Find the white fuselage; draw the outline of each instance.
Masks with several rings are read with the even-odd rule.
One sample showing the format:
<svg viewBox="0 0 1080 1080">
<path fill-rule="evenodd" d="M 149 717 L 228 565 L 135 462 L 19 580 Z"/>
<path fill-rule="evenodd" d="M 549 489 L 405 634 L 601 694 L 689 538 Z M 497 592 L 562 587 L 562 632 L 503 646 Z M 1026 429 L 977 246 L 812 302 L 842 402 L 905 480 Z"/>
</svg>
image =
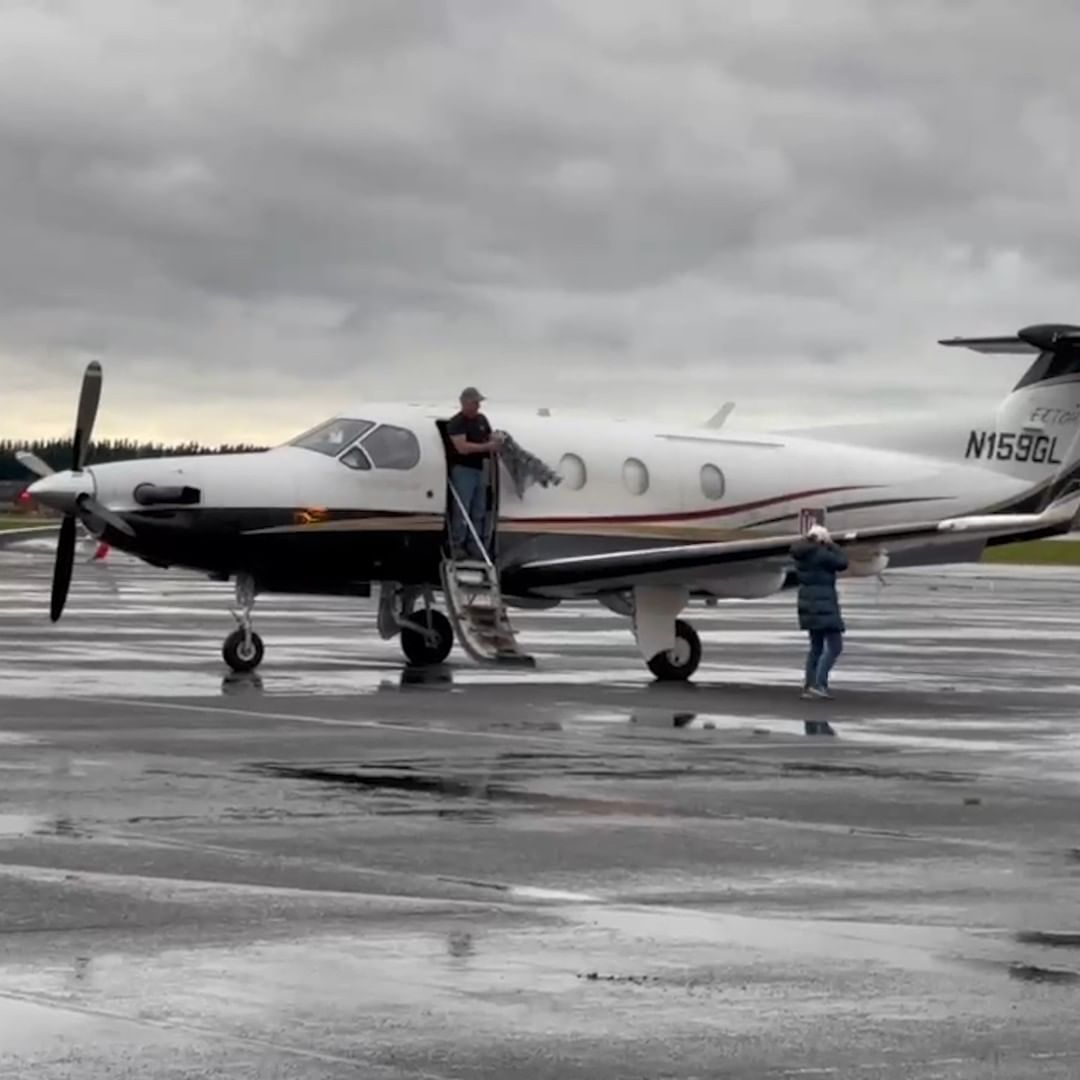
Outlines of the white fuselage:
<svg viewBox="0 0 1080 1080">
<path fill-rule="evenodd" d="M 565 477 L 558 486 L 528 486 L 521 494 L 503 477 L 499 511 L 499 555 L 504 565 L 531 559 L 757 535 L 792 535 L 802 509 L 826 510 L 829 527 L 843 530 L 932 521 L 991 510 L 1016 500 L 1030 484 L 980 464 L 968 465 L 913 453 L 846 446 L 795 436 L 766 436 L 696 428 L 654 428 L 638 423 L 491 410 L 489 420 Z M 437 423 L 446 413 L 417 406 L 371 404 L 342 415 L 413 432 L 420 452 L 411 468 L 350 468 L 341 460 L 351 445 L 343 442 L 332 455 L 289 444 L 264 453 L 141 460 L 90 467 L 82 480 L 108 508 L 127 517 L 136 528 L 133 542 L 114 536 L 114 542 L 163 565 L 185 565 L 227 576 L 249 568 L 263 579 L 298 588 L 333 588 L 337 579 L 437 581 L 440 544 L 448 502 L 446 451 Z M 688 587 L 726 596 L 766 596 L 782 586 L 782 571 L 748 564 L 687 580 Z M 195 506 L 146 506 L 136 499 L 136 489 L 147 484 L 164 489 L 192 488 L 199 493 Z"/>
<path fill-rule="evenodd" d="M 844 529 L 972 513 L 1020 495 L 1027 485 L 1023 481 L 977 465 L 956 464 L 917 454 L 846 446 L 797 437 L 708 433 L 707 429 L 652 429 L 639 424 L 504 413 L 490 417 L 496 427 L 510 431 L 519 444 L 560 471 L 581 475 L 577 464 L 564 461 L 571 454 L 585 467 L 583 485 L 529 486 L 520 497 L 504 483 L 499 518 L 504 529 L 605 532 L 622 536 L 716 539 L 747 529 L 776 528 L 782 520 L 789 524 L 802 507 L 830 507 L 829 525 Z M 133 491 L 139 483 L 199 488 L 202 508 L 246 510 L 257 508 L 368 511 L 442 515 L 446 508 L 446 460 L 436 422 L 439 412 L 391 405 L 357 409 L 364 417 L 409 428 L 420 440 L 421 457 L 414 469 L 354 471 L 332 457 L 288 445 L 260 454 L 148 459 L 92 467 L 97 497 L 117 512 L 139 512 Z M 722 476 L 722 493 L 703 491 L 702 469 L 712 465 Z M 627 485 L 627 462 L 632 459 L 645 467 L 632 466 L 634 489 Z M 921 515 L 916 509 L 925 503 L 933 509 Z"/>
</svg>

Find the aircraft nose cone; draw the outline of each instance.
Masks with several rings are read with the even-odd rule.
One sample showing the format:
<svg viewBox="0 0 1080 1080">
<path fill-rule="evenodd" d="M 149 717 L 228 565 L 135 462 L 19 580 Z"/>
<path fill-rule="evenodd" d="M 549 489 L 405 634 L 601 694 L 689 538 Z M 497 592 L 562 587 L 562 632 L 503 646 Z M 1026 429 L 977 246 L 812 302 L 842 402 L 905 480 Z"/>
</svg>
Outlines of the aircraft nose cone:
<svg viewBox="0 0 1080 1080">
<path fill-rule="evenodd" d="M 88 471 L 79 472 L 63 471 L 39 479 L 29 487 L 28 492 L 31 497 L 42 505 L 63 513 L 70 514 L 75 512 L 77 498 L 82 494 L 94 495 L 95 486 L 92 474 Z"/>
</svg>

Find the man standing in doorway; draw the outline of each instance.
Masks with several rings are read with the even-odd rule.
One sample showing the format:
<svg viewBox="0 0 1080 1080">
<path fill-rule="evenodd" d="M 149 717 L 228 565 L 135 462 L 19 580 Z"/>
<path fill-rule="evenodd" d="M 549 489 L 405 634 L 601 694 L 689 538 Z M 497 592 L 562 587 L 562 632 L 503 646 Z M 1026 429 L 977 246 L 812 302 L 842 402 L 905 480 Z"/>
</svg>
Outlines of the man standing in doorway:
<svg viewBox="0 0 1080 1080">
<path fill-rule="evenodd" d="M 490 458 L 499 448 L 500 440 L 493 436 L 490 424 L 480 410 L 483 397 L 475 387 L 467 387 L 460 395 L 460 411 L 448 422 L 447 432 L 452 448 L 450 460 L 450 482 L 482 543 L 487 541 L 487 500 L 490 483 Z M 459 558 L 467 554 L 481 556 L 459 506 L 455 504 L 451 518 L 451 543 L 454 558 Z"/>
</svg>

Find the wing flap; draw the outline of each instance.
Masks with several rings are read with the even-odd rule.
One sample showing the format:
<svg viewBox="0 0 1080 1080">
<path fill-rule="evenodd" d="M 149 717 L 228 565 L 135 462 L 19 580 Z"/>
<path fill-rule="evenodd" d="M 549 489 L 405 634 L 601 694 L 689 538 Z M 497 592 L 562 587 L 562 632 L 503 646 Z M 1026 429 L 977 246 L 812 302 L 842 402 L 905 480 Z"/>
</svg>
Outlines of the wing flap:
<svg viewBox="0 0 1080 1080">
<path fill-rule="evenodd" d="M 703 573 L 744 563 L 787 560 L 792 545 L 801 538 L 798 534 L 755 536 L 735 540 L 629 550 L 593 555 L 533 561 L 504 569 L 507 592 L 567 595 L 599 589 L 620 589 L 637 585 L 700 578 Z M 1052 504 L 1040 514 L 1009 514 L 973 516 L 895 526 L 884 526 L 834 533 L 833 540 L 846 549 L 887 546 L 902 548 L 962 540 L 1021 539 L 1067 532 L 1080 509 L 1080 492 Z"/>
</svg>

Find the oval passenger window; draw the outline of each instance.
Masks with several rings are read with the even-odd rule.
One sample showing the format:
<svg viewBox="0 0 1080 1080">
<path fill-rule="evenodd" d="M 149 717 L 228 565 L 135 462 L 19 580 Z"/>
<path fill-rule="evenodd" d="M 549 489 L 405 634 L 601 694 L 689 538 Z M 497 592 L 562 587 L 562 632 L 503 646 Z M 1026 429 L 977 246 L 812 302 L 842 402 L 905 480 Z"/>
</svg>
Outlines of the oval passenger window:
<svg viewBox="0 0 1080 1080">
<path fill-rule="evenodd" d="M 643 462 L 635 458 L 630 458 L 625 461 L 623 468 L 623 478 L 625 487 L 632 495 L 642 495 L 649 489 L 649 471 Z"/>
<path fill-rule="evenodd" d="M 719 500 L 724 496 L 726 488 L 724 474 L 715 464 L 706 464 L 700 469 L 700 481 L 701 489 L 706 498 L 713 500 Z"/>
<path fill-rule="evenodd" d="M 587 471 L 585 463 L 581 457 L 572 453 L 566 453 L 560 460 L 558 471 L 567 487 L 572 490 L 581 490 L 587 482 Z"/>
</svg>

